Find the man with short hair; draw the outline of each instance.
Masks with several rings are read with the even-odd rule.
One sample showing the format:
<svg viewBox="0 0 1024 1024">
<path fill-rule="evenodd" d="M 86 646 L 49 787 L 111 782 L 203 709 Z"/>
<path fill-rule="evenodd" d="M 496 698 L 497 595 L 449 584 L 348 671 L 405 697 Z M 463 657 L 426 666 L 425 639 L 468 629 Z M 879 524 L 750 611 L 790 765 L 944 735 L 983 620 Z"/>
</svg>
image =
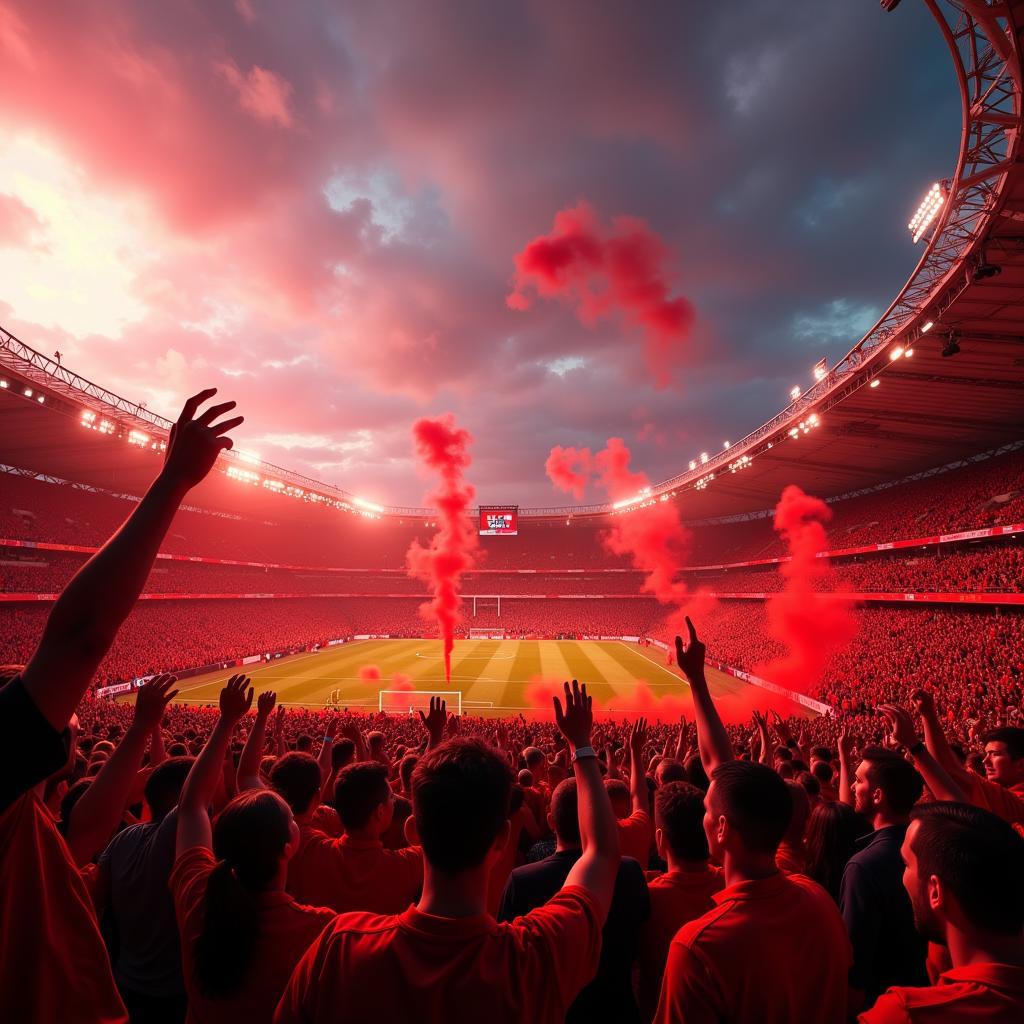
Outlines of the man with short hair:
<svg viewBox="0 0 1024 1024">
<path fill-rule="evenodd" d="M 321 830 L 300 821 L 301 846 L 289 863 L 286 891 L 301 904 L 328 907 L 340 913 L 359 910 L 377 913 L 400 913 L 418 897 L 422 881 L 422 855 L 418 846 L 393 850 L 384 848 L 382 837 L 388 830 L 394 813 L 394 796 L 388 780 L 388 770 L 378 762 L 364 761 L 351 764 L 339 772 L 335 783 L 334 804 L 344 830 L 340 839 L 334 839 Z M 308 787 L 311 810 L 319 798 L 319 776 L 312 773 L 317 764 L 310 755 L 294 754 L 285 757 L 308 758 L 310 763 Z"/>
<path fill-rule="evenodd" d="M 705 810 L 703 791 L 684 781 L 666 783 L 655 795 L 655 840 L 659 856 L 667 862 L 668 869 L 665 873 L 647 872 L 651 917 L 643 924 L 638 958 L 640 1005 L 643 1019 L 650 1020 L 656 1008 L 669 947 L 674 937 L 683 925 L 703 915 L 714 907 L 714 895 L 725 886 L 722 869 L 710 865 L 708 844 L 703 825 Z"/>
<path fill-rule="evenodd" d="M 811 804 L 805 788 L 797 781 L 786 781 L 786 785 L 792 799 L 792 813 L 789 825 L 776 853 L 776 864 L 785 874 L 806 874 L 806 856 L 803 845 L 804 834 L 811 811 Z"/>
<path fill-rule="evenodd" d="M 953 968 L 942 973 L 934 987 L 892 987 L 859 1019 L 864 1024 L 908 1024 L 918 1022 L 1020 1021 L 1024 1007 L 1024 888 L 1024 841 L 1009 825 L 987 811 L 963 803 L 941 802 L 915 808 L 902 848 L 904 883 L 912 904 L 916 927 L 923 937 L 947 948 Z"/>
<path fill-rule="evenodd" d="M 602 927 L 609 912 L 619 861 L 615 824 L 591 743 L 592 699 L 575 682 L 564 686 L 565 708 L 554 698 L 556 724 L 570 745 L 577 788 L 582 855 L 572 866 L 561 889 L 548 903 L 511 923 L 498 923 L 486 911 L 488 880 L 508 838 L 512 772 L 501 752 L 476 740 L 456 739 L 429 748 L 419 761 L 412 778 L 415 829 L 423 846 L 425 864 L 423 894 L 417 905 L 399 915 L 343 914 L 319 936 L 297 967 L 274 1015 L 276 1024 L 369 1021 L 486 1021 L 490 1024 L 562 1021 L 570 1004 L 598 968 Z"/>
<path fill-rule="evenodd" d="M 902 883 L 903 866 L 900 853 L 913 808 L 923 791 L 923 778 L 903 757 L 882 747 L 866 747 L 852 785 L 855 810 L 871 824 L 874 832 L 857 841 L 858 849 L 846 865 L 840 887 L 840 909 L 852 942 L 854 962 L 850 980 L 855 1008 L 871 1005 L 889 985 L 927 985 L 926 946 L 914 930 L 912 908 Z"/>
<path fill-rule="evenodd" d="M 760 1024 L 831 1024 L 845 1019 L 848 1003 L 847 973 L 851 960 L 849 943 L 839 914 L 825 890 L 803 875 L 786 876 L 776 868 L 775 856 L 792 814 L 792 798 L 783 780 L 769 766 L 734 759 L 731 743 L 710 694 L 704 671 L 705 649 L 688 617 L 689 645 L 676 638 L 676 662 L 689 681 L 693 696 L 700 756 L 711 777 L 703 823 L 711 857 L 722 865 L 726 887 L 714 895 L 715 909 L 682 927 L 670 947 L 655 1020 L 661 1024 L 698 1021 L 756 1021 Z"/>
</svg>

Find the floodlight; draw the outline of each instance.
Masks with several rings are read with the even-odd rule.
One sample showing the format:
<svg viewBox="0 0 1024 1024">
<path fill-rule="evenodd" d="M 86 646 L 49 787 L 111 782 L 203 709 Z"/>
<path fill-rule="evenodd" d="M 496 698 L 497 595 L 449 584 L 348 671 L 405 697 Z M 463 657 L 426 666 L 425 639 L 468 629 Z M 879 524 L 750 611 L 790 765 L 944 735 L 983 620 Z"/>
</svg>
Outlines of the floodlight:
<svg viewBox="0 0 1024 1024">
<path fill-rule="evenodd" d="M 789 393 L 791 400 L 797 400 L 801 394 L 801 390 L 799 386 L 795 385 L 791 389 Z"/>
<path fill-rule="evenodd" d="M 9 385 L 7 379 L 0 379 L 0 389 L 7 389 Z"/>
<path fill-rule="evenodd" d="M 904 358 L 911 358 L 914 352 L 913 348 L 907 348 L 903 354 Z"/>
<path fill-rule="evenodd" d="M 23 395 L 29 398 L 33 397 L 33 392 L 31 388 L 27 387 L 23 389 Z"/>
<path fill-rule="evenodd" d="M 935 183 L 922 201 L 908 225 L 914 244 L 918 242 L 935 220 L 946 198 L 945 191 L 940 183 Z"/>
<path fill-rule="evenodd" d="M 696 469 L 697 465 L 697 464 L 696 460 L 690 460 L 689 463 L 689 469 L 692 471 Z"/>
<path fill-rule="evenodd" d="M 818 366 L 813 369 L 815 380 L 820 382 L 822 380 L 827 376 L 828 372 L 824 366 Z"/>
<path fill-rule="evenodd" d="M 890 361 L 895 361 L 899 359 L 904 353 L 904 349 L 898 346 L 890 352 Z"/>
<path fill-rule="evenodd" d="M 870 382 L 870 388 L 876 388 L 880 386 L 880 380 L 876 378 Z"/>
<path fill-rule="evenodd" d="M 723 446 L 725 450 L 728 450 L 731 446 L 731 442 L 727 440 L 726 439 Z"/>
<path fill-rule="evenodd" d="M 928 320 L 921 328 L 921 334 L 925 334 L 932 329 L 934 325 L 934 321 Z"/>
<path fill-rule="evenodd" d="M 704 452 L 700 456 L 700 462 L 702 465 L 708 463 L 708 453 Z"/>
</svg>

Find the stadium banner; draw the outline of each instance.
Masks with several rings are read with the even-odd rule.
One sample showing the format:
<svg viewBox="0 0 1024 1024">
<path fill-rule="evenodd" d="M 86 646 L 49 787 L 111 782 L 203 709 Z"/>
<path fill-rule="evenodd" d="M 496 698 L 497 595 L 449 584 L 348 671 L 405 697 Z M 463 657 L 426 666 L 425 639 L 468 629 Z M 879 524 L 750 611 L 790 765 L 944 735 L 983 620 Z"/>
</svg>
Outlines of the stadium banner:
<svg viewBox="0 0 1024 1024">
<path fill-rule="evenodd" d="M 654 638 L 647 638 L 648 642 L 652 645 L 662 650 L 667 651 L 670 649 L 668 643 L 662 641 Z"/>
<path fill-rule="evenodd" d="M 716 661 L 709 661 L 712 665 L 720 671 L 758 687 L 783 696 L 792 701 L 817 712 L 823 715 L 831 715 L 833 710 L 831 706 L 816 700 L 806 695 L 795 692 L 757 676 Z"/>
<path fill-rule="evenodd" d="M 124 682 L 100 688 L 94 691 L 94 696 L 99 697 L 109 697 L 132 691 L 135 687 L 135 683 L 131 682 Z"/>
<path fill-rule="evenodd" d="M 346 638 L 339 638 L 327 641 L 327 646 L 335 646 L 340 645 L 346 643 Z"/>
<path fill-rule="evenodd" d="M 639 643 L 641 637 L 637 636 L 622 636 L 618 638 L 625 642 Z"/>
<path fill-rule="evenodd" d="M 519 505 L 500 505 L 498 506 L 479 506 L 479 536 L 518 536 L 518 523 Z"/>
<path fill-rule="evenodd" d="M 244 665 L 253 664 L 261 661 L 261 655 L 253 655 L 251 656 L 244 657 L 240 660 L 240 664 L 244 666 Z"/>
</svg>

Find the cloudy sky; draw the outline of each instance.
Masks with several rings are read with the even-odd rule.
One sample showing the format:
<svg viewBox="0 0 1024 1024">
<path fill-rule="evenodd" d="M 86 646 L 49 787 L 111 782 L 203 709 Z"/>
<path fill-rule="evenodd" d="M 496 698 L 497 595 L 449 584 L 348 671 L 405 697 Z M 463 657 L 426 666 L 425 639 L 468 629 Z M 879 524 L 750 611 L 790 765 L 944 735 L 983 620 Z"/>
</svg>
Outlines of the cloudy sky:
<svg viewBox="0 0 1024 1024">
<path fill-rule="evenodd" d="M 820 357 L 839 359 L 889 303 L 918 260 L 905 225 L 929 185 L 953 170 L 959 136 L 959 102 L 946 48 L 923 4 L 910 0 L 886 16 L 874 0 L 745 0 L 636 3 L 587 0 L 496 2 L 185 0 L 171 5 L 81 0 L 72 19 L 60 5 L 0 0 L 0 325 L 86 376 L 168 415 L 186 394 L 211 383 L 238 400 L 247 419 L 236 446 L 383 503 L 420 503 L 427 485 L 412 462 L 411 424 L 417 417 L 451 411 L 475 436 L 473 476 L 482 502 L 560 503 L 542 469 L 552 444 L 602 447 L 607 436 L 620 435 L 634 451 L 634 465 L 656 480 L 680 471 L 694 455 L 741 436 L 778 410 Z M 615 314 L 584 325 L 563 302 L 540 299 L 521 312 L 507 306 L 518 252 L 583 199 L 604 219 L 638 217 L 664 242 L 671 294 L 693 303 L 696 321 L 668 387 L 658 387 L 643 358 L 643 336 Z"/>
</svg>

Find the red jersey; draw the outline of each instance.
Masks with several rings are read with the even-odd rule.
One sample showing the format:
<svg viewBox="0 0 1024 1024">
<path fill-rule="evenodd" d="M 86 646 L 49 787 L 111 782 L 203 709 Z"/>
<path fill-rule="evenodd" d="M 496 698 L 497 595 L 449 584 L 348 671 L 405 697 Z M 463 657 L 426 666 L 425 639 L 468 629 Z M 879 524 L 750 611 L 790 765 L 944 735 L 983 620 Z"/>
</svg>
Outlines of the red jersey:
<svg viewBox="0 0 1024 1024">
<path fill-rule="evenodd" d="M 0 932 L 0 1005 L 2 1020 L 20 1024 L 87 1021 L 93 1024 L 126 1024 L 128 1017 L 115 984 L 108 955 L 101 938 L 88 888 L 50 814 L 31 791 L 18 798 L 0 814 L 0 906 L 4 918 Z"/>
<path fill-rule="evenodd" d="M 560 1024 L 577 993 L 592 979 L 598 967 L 601 941 L 599 906 L 586 889 L 567 886 L 542 906 L 509 923 L 500 924 L 488 914 L 456 919 L 428 915 L 411 906 L 401 915 L 344 914 L 323 932 L 298 965 L 278 1006 L 274 1023 L 389 1024 L 453 1024 L 484 1021 L 488 1024 Z"/>
<path fill-rule="evenodd" d="M 400 913 L 418 898 L 422 886 L 423 868 L 421 848 L 417 846 L 398 850 L 386 850 L 380 840 L 356 840 L 347 835 L 335 840 L 317 829 L 300 825 L 301 844 L 289 864 L 286 891 L 300 903 L 331 908 L 336 912 L 365 911 L 384 914 Z"/>
<path fill-rule="evenodd" d="M 1024 825 L 1024 782 L 1018 783 L 1011 787 L 1005 787 L 984 778 L 972 776 L 968 785 L 966 794 L 968 801 L 995 814 L 1012 825 Z"/>
<path fill-rule="evenodd" d="M 832 1024 L 846 1019 L 851 946 L 838 908 L 823 888 L 803 875 L 786 876 L 780 872 L 767 878 L 737 883 L 714 894 L 715 909 L 683 927 L 671 944 L 655 1020 L 660 1024 L 728 1021 L 764 1024 Z"/>
<path fill-rule="evenodd" d="M 617 820 L 621 855 L 633 857 L 640 863 L 641 868 L 646 869 L 649 862 L 652 837 L 650 815 L 645 811 L 635 811 L 627 818 Z"/>
<path fill-rule="evenodd" d="M 675 870 L 665 873 L 647 872 L 648 889 L 650 900 L 650 916 L 642 927 L 638 957 L 640 996 L 640 1004 L 645 1020 L 652 1018 L 657 1004 L 668 952 L 672 941 L 682 926 L 702 916 L 714 907 L 714 895 L 724 887 L 723 871 L 717 867 L 708 864 L 702 871 Z"/>
<path fill-rule="evenodd" d="M 943 973 L 934 987 L 892 987 L 879 998 L 873 1007 L 858 1018 L 861 1024 L 957 1024 L 961 1022 L 981 1022 L 1014 1024 L 1024 1017 L 1024 968 L 1010 965 L 989 963 L 950 969 Z"/>
<path fill-rule="evenodd" d="M 204 996 L 196 982 L 193 964 L 193 952 L 202 928 L 207 881 L 217 862 L 211 850 L 204 847 L 193 847 L 178 856 L 169 880 L 181 939 L 183 972 L 188 999 L 187 1024 L 208 1024 L 212 1022 L 257 1024 L 262 1021 L 270 1022 L 275 1007 L 295 965 L 316 937 L 337 916 L 330 910 L 299 905 L 286 893 L 278 891 L 258 894 L 260 906 L 258 933 L 253 959 L 236 993 L 212 1000 Z"/>
</svg>

